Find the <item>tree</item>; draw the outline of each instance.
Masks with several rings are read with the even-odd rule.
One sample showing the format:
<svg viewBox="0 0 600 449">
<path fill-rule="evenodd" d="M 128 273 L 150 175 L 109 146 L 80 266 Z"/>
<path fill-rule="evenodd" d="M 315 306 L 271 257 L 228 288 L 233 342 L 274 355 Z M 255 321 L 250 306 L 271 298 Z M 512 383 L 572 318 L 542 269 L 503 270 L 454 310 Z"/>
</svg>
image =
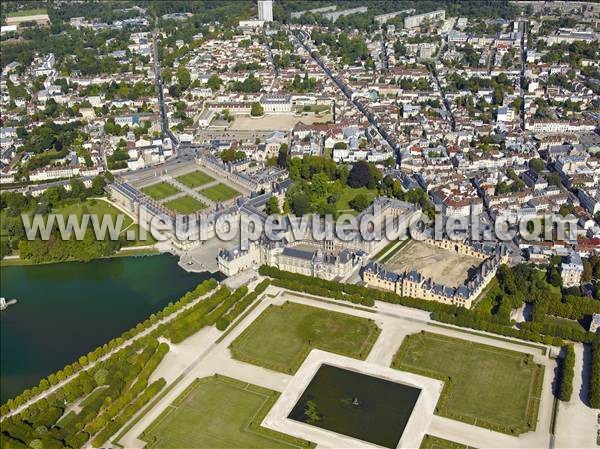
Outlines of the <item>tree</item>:
<svg viewBox="0 0 600 449">
<path fill-rule="evenodd" d="M 560 188 L 562 186 L 562 182 L 559 174 L 554 172 L 554 173 L 549 174 L 546 178 L 546 182 L 547 180 L 548 184 L 553 185 Z"/>
<path fill-rule="evenodd" d="M 265 213 L 268 215 L 280 214 L 279 202 L 277 197 L 275 196 L 271 196 L 267 201 L 265 208 Z"/>
<path fill-rule="evenodd" d="M 370 201 L 366 194 L 362 193 L 358 193 L 349 203 L 349 204 L 352 208 L 358 212 L 360 212 L 367 208 L 370 204 Z"/>
<path fill-rule="evenodd" d="M 366 161 L 362 160 L 354 164 L 348 176 L 347 184 L 351 187 L 354 188 L 366 187 L 369 183 L 371 176 L 371 171 L 369 165 Z"/>
<path fill-rule="evenodd" d="M 308 214 L 310 211 L 311 204 L 311 200 L 309 194 L 305 192 L 300 192 L 292 196 L 290 203 L 292 210 L 296 216 L 300 216 Z"/>
<path fill-rule="evenodd" d="M 260 116 L 264 115 L 264 109 L 261 105 L 261 104 L 257 102 L 253 102 L 251 108 L 251 116 Z"/>
<path fill-rule="evenodd" d="M 277 165 L 282 168 L 287 168 L 289 153 L 288 155 L 289 148 L 287 143 L 284 143 L 280 146 L 277 158 Z"/>
<path fill-rule="evenodd" d="M 104 194 L 104 189 L 106 185 L 106 182 L 103 176 L 96 176 L 92 181 L 91 191 L 93 195 L 100 196 Z"/>
<path fill-rule="evenodd" d="M 222 79 L 218 76 L 218 75 L 214 74 L 208 79 L 207 83 L 207 87 L 213 90 L 219 90 L 223 83 Z"/>
<path fill-rule="evenodd" d="M 529 167 L 537 173 L 541 173 L 545 168 L 545 164 L 543 160 L 539 158 L 534 158 L 529 161 Z"/>
<path fill-rule="evenodd" d="M 179 86 L 182 91 L 184 91 L 189 88 L 189 87 L 191 83 L 191 76 L 189 70 L 183 66 L 180 66 L 178 69 L 176 74 Z"/>
</svg>

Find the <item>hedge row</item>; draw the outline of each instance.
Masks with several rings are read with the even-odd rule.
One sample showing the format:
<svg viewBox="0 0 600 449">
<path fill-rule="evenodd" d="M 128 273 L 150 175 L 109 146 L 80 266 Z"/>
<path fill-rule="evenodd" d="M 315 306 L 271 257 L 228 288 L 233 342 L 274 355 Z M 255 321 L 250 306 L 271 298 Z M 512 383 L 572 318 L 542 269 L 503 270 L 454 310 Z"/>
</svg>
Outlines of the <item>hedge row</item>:
<svg viewBox="0 0 600 449">
<path fill-rule="evenodd" d="M 375 300 L 406 306 L 432 312 L 432 318 L 435 320 L 464 327 L 492 332 L 502 335 L 547 344 L 562 346 L 562 339 L 568 339 L 573 341 L 589 343 L 594 339 L 595 334 L 584 331 L 551 324 L 523 323 L 521 330 L 515 328 L 509 323 L 484 313 L 462 307 L 416 298 L 400 296 L 392 292 L 363 287 L 357 285 L 325 280 L 280 270 L 274 267 L 262 266 L 259 271 L 262 275 L 274 278 L 273 285 L 285 288 L 340 300 L 345 300 L 366 305 L 372 306 Z"/>
<path fill-rule="evenodd" d="M 246 295 L 242 300 L 237 303 L 224 315 L 219 318 L 216 322 L 216 326 L 219 330 L 223 331 L 240 315 L 251 305 L 260 294 L 264 292 L 266 288 L 270 285 L 270 281 L 267 279 L 258 284 L 254 290 L 254 291 Z"/>
<path fill-rule="evenodd" d="M 558 397 L 561 401 L 568 402 L 571 398 L 573 387 L 574 370 L 575 356 L 575 352 L 573 344 L 568 344 L 564 346 L 565 352 L 565 356 L 560 363 L 560 371 Z"/>
<path fill-rule="evenodd" d="M 161 330 L 163 335 L 174 343 L 179 343 L 199 330 L 205 325 L 204 317 L 215 308 L 230 295 L 230 290 L 225 287 L 221 287 L 209 297 L 183 312 L 173 320 L 165 325 Z"/>
<path fill-rule="evenodd" d="M 210 313 L 206 316 L 206 324 L 211 325 L 215 324 L 218 319 L 227 312 L 247 294 L 248 290 L 247 286 L 243 286 L 239 288 L 231 295 Z"/>
<path fill-rule="evenodd" d="M 592 345 L 591 362 L 590 384 L 589 395 L 589 405 L 593 408 L 600 409 L 600 337 L 594 340 Z"/>
<path fill-rule="evenodd" d="M 75 362 L 64 367 L 63 369 L 51 374 L 45 378 L 40 380 L 37 386 L 25 390 L 19 395 L 14 398 L 10 399 L 0 407 L 0 415 L 4 415 L 21 406 L 33 398 L 87 367 L 89 365 L 124 343 L 125 341 L 134 337 L 164 318 L 177 311 L 198 297 L 204 295 L 217 287 L 218 283 L 213 279 L 209 279 L 200 284 L 192 291 L 185 294 L 180 300 L 175 303 L 170 303 L 160 311 L 152 315 L 143 322 L 138 324 L 133 328 L 125 332 L 119 337 L 113 339 L 107 343 L 82 356 Z"/>
<path fill-rule="evenodd" d="M 142 394 L 137 397 L 134 402 L 130 403 L 118 416 L 104 427 L 101 432 L 96 435 L 92 442 L 93 447 L 100 447 L 113 435 L 122 427 L 145 405 L 167 384 L 164 378 L 160 378 L 154 382 L 144 390 Z"/>
<path fill-rule="evenodd" d="M 153 348 L 151 347 L 146 348 L 143 353 L 147 361 L 139 372 L 139 374 L 126 383 L 123 393 L 115 400 L 100 414 L 86 426 L 85 430 L 92 435 L 98 432 L 116 416 L 146 388 L 149 377 L 169 350 L 167 343 L 162 343 Z"/>
</svg>

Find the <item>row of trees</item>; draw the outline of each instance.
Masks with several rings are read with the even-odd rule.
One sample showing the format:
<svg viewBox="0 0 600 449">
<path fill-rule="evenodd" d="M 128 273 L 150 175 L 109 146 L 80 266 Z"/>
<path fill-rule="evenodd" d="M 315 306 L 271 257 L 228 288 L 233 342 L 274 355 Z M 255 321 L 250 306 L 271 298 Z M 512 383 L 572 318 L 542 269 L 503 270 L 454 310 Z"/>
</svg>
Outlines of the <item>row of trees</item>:
<svg viewBox="0 0 600 449">
<path fill-rule="evenodd" d="M 590 388 L 589 391 L 589 405 L 593 408 L 600 409 L 600 338 L 596 338 L 592 345 L 591 358 Z"/>
<path fill-rule="evenodd" d="M 146 336 L 121 349 L 109 358 L 100 362 L 93 367 L 82 371 L 71 381 L 33 404 L 17 415 L 6 418 L 2 425 L 2 447 L 59 448 L 80 448 L 92 437 L 96 435 L 92 443 L 96 448 L 103 443 L 117 423 L 121 422 L 126 416 L 121 415 L 122 410 L 137 404 L 143 405 L 165 385 L 164 378 L 147 389 L 148 379 L 169 349 L 168 345 L 159 343 L 156 338 Z M 80 412 L 66 412 L 70 404 L 85 398 Z"/>
<path fill-rule="evenodd" d="M 283 271 L 273 267 L 263 266 L 259 272 L 263 275 L 276 279 L 273 284 L 283 287 L 340 300 L 347 300 L 366 305 L 373 304 L 373 300 L 378 300 L 420 309 L 432 312 L 432 317 L 436 320 L 465 327 L 492 332 L 502 335 L 547 344 L 562 345 L 562 339 L 589 343 L 594 340 L 595 334 L 567 326 L 548 325 L 541 323 L 524 323 L 520 329 L 516 329 L 510 319 L 503 319 L 484 310 L 467 309 L 462 307 L 417 298 L 400 296 L 390 291 L 381 291 L 355 285 L 335 282 Z"/>
<path fill-rule="evenodd" d="M 208 294 L 218 286 L 218 282 L 212 278 L 201 283 L 193 290 L 182 296 L 177 302 L 168 304 L 160 311 L 151 315 L 144 321 L 105 344 L 81 356 L 78 360 L 41 380 L 38 385 L 24 391 L 18 396 L 9 400 L 0 407 L 0 415 L 4 415 L 28 402 L 28 401 L 80 371 L 90 364 L 95 362 L 128 340 L 141 333 L 165 318 L 180 310 L 198 298 Z M 157 336 L 162 335 L 167 329 L 167 324 L 162 324 L 153 335 Z M 73 384 L 70 382 L 67 386 Z"/>
<path fill-rule="evenodd" d="M 229 311 L 218 318 L 216 322 L 216 326 L 219 330 L 223 331 L 239 316 L 245 311 L 268 286 L 271 282 L 268 280 L 264 280 L 257 285 L 253 291 L 245 296 L 239 301 L 233 305 Z"/>
<path fill-rule="evenodd" d="M 560 362 L 560 372 L 559 383 L 558 398 L 562 401 L 566 402 L 570 401 L 572 395 L 574 374 L 575 352 L 573 344 L 568 344 L 564 346 L 565 356 Z"/>
</svg>

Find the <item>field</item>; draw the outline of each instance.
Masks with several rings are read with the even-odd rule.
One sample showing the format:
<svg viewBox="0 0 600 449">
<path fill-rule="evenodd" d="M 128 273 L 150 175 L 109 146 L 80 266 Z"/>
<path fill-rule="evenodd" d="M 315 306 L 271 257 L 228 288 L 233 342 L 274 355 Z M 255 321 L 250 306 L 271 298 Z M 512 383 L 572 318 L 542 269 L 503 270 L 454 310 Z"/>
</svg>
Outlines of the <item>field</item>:
<svg viewBox="0 0 600 449">
<path fill-rule="evenodd" d="M 215 180 L 212 177 L 201 171 L 197 170 L 196 171 L 179 176 L 176 179 L 184 185 L 190 188 L 195 188 L 201 186 Z"/>
<path fill-rule="evenodd" d="M 367 197 L 372 202 L 377 195 L 377 189 L 369 189 L 365 187 L 360 188 L 356 188 L 345 187 L 336 203 L 336 211 L 341 212 L 355 213 L 354 209 L 348 203 L 355 198 L 359 193 L 364 193 Z"/>
<path fill-rule="evenodd" d="M 469 446 L 457 443 L 433 436 L 429 435 L 425 435 L 420 445 L 420 449 L 469 449 Z"/>
<path fill-rule="evenodd" d="M 436 409 L 438 414 L 472 424 L 511 434 L 518 434 L 535 429 L 544 368 L 533 362 L 530 355 L 430 333 L 423 332 L 406 337 L 392 362 L 392 367 L 443 380 L 445 385 Z"/>
<path fill-rule="evenodd" d="M 214 186 L 209 187 L 201 191 L 200 193 L 205 196 L 209 199 L 216 202 L 222 202 L 236 197 L 241 194 L 236 190 L 223 183 L 220 183 Z"/>
<path fill-rule="evenodd" d="M 45 8 L 37 8 L 33 9 L 27 9 L 18 11 L 14 11 L 7 14 L 7 17 L 21 17 L 47 14 L 47 9 Z"/>
<path fill-rule="evenodd" d="M 188 448 L 296 448 L 311 447 L 311 443 L 259 426 L 278 397 L 276 392 L 222 376 L 214 376 L 209 378 L 197 379 L 148 427 L 139 438 L 148 443 L 147 448 Z"/>
<path fill-rule="evenodd" d="M 141 191 L 149 196 L 154 199 L 158 201 L 173 195 L 179 193 L 179 190 L 175 187 L 165 182 L 158 182 L 160 183 L 150 185 L 141 189 Z"/>
<path fill-rule="evenodd" d="M 295 373 L 310 351 L 315 348 L 359 359 L 365 359 L 369 353 L 379 334 L 380 330 L 372 320 L 290 302 L 287 302 L 281 306 L 269 306 L 229 347 L 234 358 L 277 371 L 288 373 Z"/>
<path fill-rule="evenodd" d="M 139 227 L 129 216 L 105 201 L 94 199 L 89 199 L 82 203 L 80 202 L 64 205 L 54 211 L 63 215 L 66 217 L 70 214 L 75 214 L 79 219 L 84 214 L 96 214 L 101 224 L 104 215 L 109 215 L 116 219 L 117 215 L 123 215 L 120 234 L 123 239 L 122 246 L 127 247 L 152 245 L 157 242 L 148 231 L 144 240 L 141 240 L 139 234 Z M 128 231 L 132 231 L 135 237 L 135 240 L 127 240 Z M 105 238 L 108 238 L 108 231 Z"/>
<path fill-rule="evenodd" d="M 188 195 L 183 196 L 167 202 L 163 205 L 169 209 L 177 213 L 185 214 L 189 214 L 196 211 L 206 208 L 205 204 Z"/>
<path fill-rule="evenodd" d="M 431 278 L 436 283 L 451 287 L 457 287 L 465 282 L 468 277 L 468 272 L 481 264 L 480 260 L 476 258 L 459 254 L 449 250 L 441 249 L 420 241 L 412 240 L 385 263 L 388 268 L 395 272 L 401 273 L 406 271 L 415 270 L 419 272 L 426 278 Z"/>
</svg>

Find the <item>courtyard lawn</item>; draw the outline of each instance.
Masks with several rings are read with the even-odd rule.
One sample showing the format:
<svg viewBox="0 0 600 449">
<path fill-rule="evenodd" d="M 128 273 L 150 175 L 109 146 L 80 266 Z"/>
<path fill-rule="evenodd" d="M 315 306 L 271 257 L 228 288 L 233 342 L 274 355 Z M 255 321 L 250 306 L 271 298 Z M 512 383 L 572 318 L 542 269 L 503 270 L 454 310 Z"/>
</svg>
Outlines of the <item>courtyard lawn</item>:
<svg viewBox="0 0 600 449">
<path fill-rule="evenodd" d="M 177 213 L 188 214 L 208 207 L 203 203 L 188 195 L 183 196 L 167 202 L 163 205 L 169 209 Z"/>
<path fill-rule="evenodd" d="M 143 188 L 142 187 L 141 191 L 152 198 L 158 201 L 178 193 L 180 192 L 177 188 L 166 182 L 160 182 Z"/>
<path fill-rule="evenodd" d="M 259 426 L 279 395 L 277 392 L 222 376 L 217 375 L 212 377 L 195 380 L 143 433 L 139 438 L 148 443 L 147 448 L 175 449 L 184 448 L 188 449 L 203 448 L 298 448 L 315 447 L 311 443 Z"/>
<path fill-rule="evenodd" d="M 238 191 L 223 183 L 216 184 L 217 185 L 201 190 L 201 194 L 205 196 L 209 199 L 216 202 L 222 202 L 236 197 L 240 195 Z"/>
<path fill-rule="evenodd" d="M 201 171 L 197 170 L 175 178 L 184 185 L 190 188 L 195 188 L 201 186 L 210 182 L 214 181 L 214 178 Z"/>
<path fill-rule="evenodd" d="M 377 195 L 377 189 L 368 189 L 367 187 L 355 188 L 357 189 L 346 186 L 345 187 L 336 203 L 336 210 L 341 213 L 357 213 L 348 203 L 355 198 L 358 194 L 362 193 L 366 195 L 368 199 L 372 202 Z"/>
<path fill-rule="evenodd" d="M 295 373 L 310 351 L 314 348 L 363 360 L 367 357 L 379 334 L 380 330 L 372 320 L 290 302 L 278 306 L 271 305 L 231 344 L 230 349 L 234 358 L 273 370 L 288 373 Z"/>
<path fill-rule="evenodd" d="M 422 332 L 406 337 L 393 359 L 392 367 L 439 379 L 445 382 L 444 388 L 436 409 L 438 414 L 482 427 L 510 434 L 520 434 L 535 429 L 543 376 L 543 367 L 534 363 L 531 355 L 431 333 Z"/>
</svg>

